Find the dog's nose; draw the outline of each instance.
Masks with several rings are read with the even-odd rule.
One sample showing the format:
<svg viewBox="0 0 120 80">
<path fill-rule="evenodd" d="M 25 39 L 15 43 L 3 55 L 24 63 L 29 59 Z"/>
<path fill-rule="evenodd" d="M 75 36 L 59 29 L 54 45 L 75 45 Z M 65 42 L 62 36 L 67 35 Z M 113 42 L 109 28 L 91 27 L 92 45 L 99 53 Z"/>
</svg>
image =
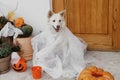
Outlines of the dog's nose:
<svg viewBox="0 0 120 80">
<path fill-rule="evenodd" d="M 60 25 L 57 25 L 57 29 L 61 28 L 60 27 Z"/>
</svg>

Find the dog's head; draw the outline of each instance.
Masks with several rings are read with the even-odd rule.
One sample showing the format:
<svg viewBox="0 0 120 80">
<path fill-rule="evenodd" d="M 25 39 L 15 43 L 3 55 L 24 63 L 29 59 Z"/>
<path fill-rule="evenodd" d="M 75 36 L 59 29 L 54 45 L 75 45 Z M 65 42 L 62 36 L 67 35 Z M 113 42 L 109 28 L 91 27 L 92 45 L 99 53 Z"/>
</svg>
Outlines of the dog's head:
<svg viewBox="0 0 120 80">
<path fill-rule="evenodd" d="M 59 32 L 63 27 L 64 29 L 65 21 L 64 19 L 65 11 L 60 11 L 62 12 L 55 13 L 51 11 L 49 11 L 48 16 L 48 22 L 50 26 L 50 30 L 51 29 L 56 32 Z"/>
</svg>

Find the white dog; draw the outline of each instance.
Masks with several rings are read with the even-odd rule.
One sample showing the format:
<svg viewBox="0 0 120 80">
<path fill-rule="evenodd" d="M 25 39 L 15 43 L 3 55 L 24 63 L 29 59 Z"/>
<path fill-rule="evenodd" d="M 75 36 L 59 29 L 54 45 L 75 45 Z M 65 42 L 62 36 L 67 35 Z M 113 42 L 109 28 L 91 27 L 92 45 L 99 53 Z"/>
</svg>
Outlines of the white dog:
<svg viewBox="0 0 120 80">
<path fill-rule="evenodd" d="M 60 12 L 58 13 L 54 13 L 51 11 L 49 11 L 48 16 L 48 24 L 47 29 L 38 35 L 33 38 L 32 41 L 33 51 L 34 49 L 33 58 L 33 66 L 37 65 L 42 66 L 43 70 L 48 73 L 48 74 L 54 78 L 59 78 L 61 76 L 70 78 L 75 77 L 80 73 L 85 66 L 84 57 L 84 50 L 86 49 L 86 45 L 70 32 L 68 28 L 66 27 L 64 18 L 65 12 L 65 11 Z"/>
</svg>

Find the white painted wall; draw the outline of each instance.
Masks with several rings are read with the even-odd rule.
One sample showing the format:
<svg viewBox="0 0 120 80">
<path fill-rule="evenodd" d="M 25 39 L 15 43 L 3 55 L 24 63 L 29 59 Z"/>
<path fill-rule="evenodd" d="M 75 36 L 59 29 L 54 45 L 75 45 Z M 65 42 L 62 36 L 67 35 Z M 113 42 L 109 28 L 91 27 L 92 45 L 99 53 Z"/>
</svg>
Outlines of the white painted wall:
<svg viewBox="0 0 120 80">
<path fill-rule="evenodd" d="M 16 16 L 23 17 L 25 19 L 25 23 L 27 23 L 31 25 L 32 25 L 34 30 L 33 31 L 33 35 L 35 35 L 39 33 L 39 31 L 45 29 L 43 28 L 47 25 L 46 21 L 47 23 L 47 14 L 50 9 L 50 0 L 5 0 L 0 0 L 0 10 L 2 8 L 2 9 L 3 13 L 4 11 L 5 16 L 7 12 L 11 10 L 15 10 L 17 3 L 17 1 L 18 1 L 18 9 L 14 12 L 18 15 Z M 7 7 L 3 7 L 3 9 L 1 6 L 1 4 L 5 5 Z M 5 9 L 7 8 L 9 7 L 9 9 Z"/>
</svg>

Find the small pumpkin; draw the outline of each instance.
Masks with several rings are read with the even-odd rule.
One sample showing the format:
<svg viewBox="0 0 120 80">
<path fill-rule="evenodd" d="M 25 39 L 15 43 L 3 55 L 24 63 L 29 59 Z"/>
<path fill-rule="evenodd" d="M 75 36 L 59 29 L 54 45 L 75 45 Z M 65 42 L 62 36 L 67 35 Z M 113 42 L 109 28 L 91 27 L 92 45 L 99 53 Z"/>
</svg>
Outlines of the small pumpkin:
<svg viewBox="0 0 120 80">
<path fill-rule="evenodd" d="M 12 65 L 12 67 L 15 71 L 22 72 L 26 70 L 27 69 L 27 65 L 24 58 L 20 58 L 20 61 L 19 59 L 18 63 Z"/>
<path fill-rule="evenodd" d="M 23 26 L 24 24 L 24 19 L 21 17 L 20 17 L 16 19 L 14 23 L 15 27 L 19 28 Z"/>
<path fill-rule="evenodd" d="M 114 80 L 114 78 L 111 73 L 108 72 L 103 70 L 104 69 L 98 68 L 95 66 L 91 66 L 89 67 L 84 69 L 80 74 L 78 78 L 78 80 Z"/>
</svg>

